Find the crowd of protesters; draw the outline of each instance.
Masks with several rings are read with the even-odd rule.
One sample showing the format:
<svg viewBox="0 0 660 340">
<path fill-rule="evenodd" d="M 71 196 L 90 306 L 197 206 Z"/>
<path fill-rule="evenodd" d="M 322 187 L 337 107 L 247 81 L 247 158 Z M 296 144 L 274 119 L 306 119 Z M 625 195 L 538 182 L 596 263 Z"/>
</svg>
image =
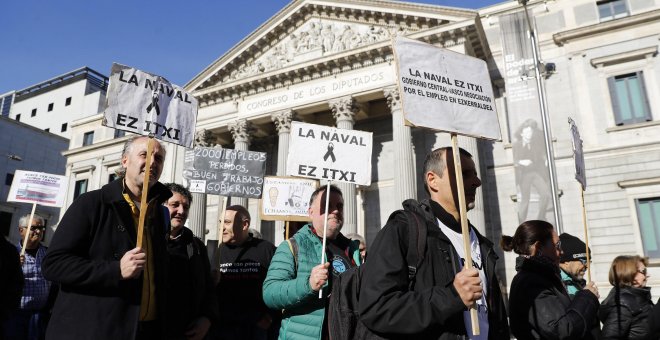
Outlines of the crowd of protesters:
<svg viewBox="0 0 660 340">
<path fill-rule="evenodd" d="M 455 189 L 451 148 L 441 148 L 428 153 L 421 178 L 430 199 L 403 201 L 403 210 L 394 212 L 368 248 L 364 238 L 357 234 L 343 235 L 343 195 L 336 186 L 322 186 L 309 197 L 309 222 L 277 247 L 250 231 L 251 216 L 245 207 L 234 205 L 226 208 L 219 254 L 208 254 L 205 244 L 185 227 L 193 197 L 183 185 L 158 183 L 166 154 L 159 142 L 136 136 L 126 142 L 121 159 L 122 170 L 119 179 L 77 198 L 64 214 L 48 249 L 40 243 L 46 226 L 41 216 L 25 216 L 18 221 L 22 243 L 14 245 L 0 239 L 0 290 L 0 339 L 329 339 L 341 327 L 351 328 L 349 339 L 611 339 L 660 339 L 660 305 L 653 303 L 647 283 L 647 259 L 639 256 L 617 256 L 610 267 L 609 280 L 613 288 L 600 304 L 598 287 L 584 278 L 588 265 L 587 247 L 577 236 L 558 234 L 550 223 L 538 220 L 524 221 L 511 236 L 502 235 L 499 246 L 518 255 L 507 307 L 497 274 L 496 245 L 469 223 L 469 244 L 472 266 L 465 266 L 466 251 L 461 234 L 460 214 Z M 460 156 L 467 210 L 473 208 L 477 189 L 481 185 L 472 156 L 461 148 Z M 146 207 L 140 204 L 149 142 L 154 143 Z M 353 323 L 339 323 L 329 306 L 349 306 L 348 302 L 336 299 L 353 295 L 355 302 L 340 313 L 354 315 Z M 145 209 L 144 238 L 137 243 L 140 209 Z M 476 308 L 479 334 L 474 333 L 470 308 Z M 350 285 L 338 284 L 345 279 L 354 284 L 351 292 L 339 292 Z M 212 268 L 210 257 L 217 257 L 217 268 Z M 325 262 L 320 263 L 325 236 Z"/>
</svg>

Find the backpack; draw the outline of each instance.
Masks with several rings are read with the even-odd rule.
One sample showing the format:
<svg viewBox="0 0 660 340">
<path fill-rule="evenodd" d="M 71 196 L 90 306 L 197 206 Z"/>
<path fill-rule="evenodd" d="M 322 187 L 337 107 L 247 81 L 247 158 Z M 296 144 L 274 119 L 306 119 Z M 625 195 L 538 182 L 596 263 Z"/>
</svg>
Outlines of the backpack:
<svg viewBox="0 0 660 340">
<path fill-rule="evenodd" d="M 359 319 L 358 305 L 363 266 L 368 265 L 368 261 L 361 266 L 349 269 L 343 273 L 333 282 L 328 310 L 328 328 L 330 335 L 330 339 L 337 340 L 370 339 L 386 339 L 370 331 Z M 416 213 L 404 210 L 398 210 L 390 215 L 388 222 L 394 219 L 397 215 L 402 214 L 406 217 L 408 229 L 408 250 L 406 256 L 408 267 L 409 290 L 413 290 L 417 271 L 424 258 L 424 252 L 426 247 L 427 229 L 424 219 Z"/>
</svg>

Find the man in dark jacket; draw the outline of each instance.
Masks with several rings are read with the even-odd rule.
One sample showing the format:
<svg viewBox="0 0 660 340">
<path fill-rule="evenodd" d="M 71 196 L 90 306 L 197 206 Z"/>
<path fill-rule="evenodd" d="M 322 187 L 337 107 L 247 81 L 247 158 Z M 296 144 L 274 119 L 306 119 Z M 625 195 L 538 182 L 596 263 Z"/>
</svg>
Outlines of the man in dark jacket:
<svg viewBox="0 0 660 340">
<path fill-rule="evenodd" d="M 207 251 L 203 241 L 196 237 L 185 225 L 192 200 L 192 194 L 184 187 L 174 183 L 164 184 L 171 190 L 173 195 L 165 204 L 170 212 L 171 229 L 167 247 L 170 261 L 168 287 L 168 339 L 204 339 L 212 323 L 218 323 L 218 308 L 213 284 L 210 273 L 211 271 Z"/>
<path fill-rule="evenodd" d="M 0 339 L 4 333 L 3 324 L 17 310 L 20 305 L 24 283 L 24 279 L 19 258 L 19 254 L 15 247 L 9 242 L 4 237 L 0 236 L 0 273 L 3 273 L 0 276 L 0 298 Z"/>
<path fill-rule="evenodd" d="M 568 293 L 571 298 L 579 291 L 585 288 L 586 282 L 584 276 L 588 266 L 587 261 L 586 244 L 576 237 L 567 233 L 563 233 L 559 236 L 561 243 L 562 251 L 562 255 L 560 259 L 561 278 L 565 286 Z"/>
<path fill-rule="evenodd" d="M 166 241 L 169 235 L 168 211 L 162 204 L 173 194 L 158 181 L 164 165 L 165 151 L 157 141 L 138 136 L 126 141 L 121 160 L 122 171 L 120 178 L 96 190 L 84 194 L 77 198 L 65 213 L 54 235 L 42 266 L 44 275 L 47 279 L 62 284 L 60 290 L 47 331 L 47 339 L 150 339 L 165 338 L 167 259 Z M 154 143 L 148 186 L 147 207 L 140 207 L 143 183 L 146 167 L 148 142 Z M 137 231 L 140 209 L 146 209 L 142 247 L 136 247 Z"/>
<path fill-rule="evenodd" d="M 359 305 L 360 319 L 367 328 L 387 338 L 461 339 L 467 336 L 471 339 L 510 339 L 504 303 L 495 271 L 497 257 L 493 249 L 493 244 L 470 225 L 470 239 L 474 268 L 468 270 L 463 267 L 465 253 L 462 241 L 459 211 L 452 184 L 454 180 L 451 148 L 441 148 L 433 151 L 426 157 L 423 176 L 430 199 L 419 202 L 408 200 L 403 203 L 405 209 L 414 212 L 425 220 L 427 231 L 426 247 L 423 261 L 417 269 L 413 289 L 409 290 L 409 271 L 406 256 L 408 250 L 408 237 L 416 237 L 408 233 L 407 221 L 401 214 L 390 220 L 378 234 L 370 248 L 368 262 L 365 266 L 361 283 Z M 470 154 L 461 148 L 460 153 L 467 209 L 474 207 L 476 190 L 481 184 Z M 470 315 L 467 307 L 477 303 L 480 329 L 480 336 L 472 336 Z"/>
</svg>

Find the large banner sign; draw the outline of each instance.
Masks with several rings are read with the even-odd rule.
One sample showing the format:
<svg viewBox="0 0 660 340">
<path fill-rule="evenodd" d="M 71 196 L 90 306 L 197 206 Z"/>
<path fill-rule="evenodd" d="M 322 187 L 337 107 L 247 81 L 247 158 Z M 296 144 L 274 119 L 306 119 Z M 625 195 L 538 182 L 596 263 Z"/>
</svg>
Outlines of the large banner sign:
<svg viewBox="0 0 660 340">
<path fill-rule="evenodd" d="M 261 201 L 261 207 L 260 211 L 262 220 L 309 221 L 308 211 L 309 205 L 308 199 L 319 184 L 317 180 L 289 177 L 265 176 L 263 187 L 264 194 Z"/>
<path fill-rule="evenodd" d="M 373 142 L 372 133 L 354 130 L 348 130 L 325 126 L 304 123 L 293 121 L 291 127 L 291 133 L 287 165 L 287 175 L 351 183 L 361 185 L 371 185 L 371 158 Z"/>
<path fill-rule="evenodd" d="M 541 122 L 541 116 L 536 81 L 534 77 L 534 60 L 524 11 L 502 15 L 499 17 L 504 58 L 506 94 L 509 128 L 513 152 L 517 191 L 518 209 L 519 222 L 534 219 L 547 221 L 554 224 L 553 203 L 550 185 L 550 175 L 546 153 L 544 134 Z"/>
<path fill-rule="evenodd" d="M 204 147 L 196 147 L 191 151 L 187 151 L 184 157 L 184 168 L 183 175 L 190 183 L 189 191 L 193 192 L 235 197 L 260 198 L 262 194 L 263 179 L 266 165 L 266 153 L 249 151 Z"/>
<path fill-rule="evenodd" d="M 143 135 L 153 134 L 154 138 L 191 148 L 193 145 L 198 105 L 198 101 L 190 94 L 186 92 L 180 87 L 172 84 L 162 77 L 133 68 L 115 63 L 112 67 L 103 124 L 106 126 Z"/>
<path fill-rule="evenodd" d="M 395 55 L 398 66 L 398 80 L 404 115 L 407 123 L 415 126 L 491 140 L 501 140 L 501 135 L 489 72 L 485 61 L 415 40 L 401 37 L 397 37 L 394 44 Z"/>
<path fill-rule="evenodd" d="M 575 177 L 577 181 L 581 184 L 583 191 L 586 190 L 587 184 L 585 168 L 584 154 L 583 149 L 583 142 L 580 136 L 578 128 L 574 121 L 569 117 L 568 121 L 571 131 L 573 151 L 574 155 L 575 167 Z"/>
<path fill-rule="evenodd" d="M 67 177 L 63 176 L 50 174 L 46 173 L 17 170 L 14 175 L 13 181 L 8 196 L 7 201 L 29 203 L 33 203 L 45 206 L 63 207 L 68 185 L 67 181 Z"/>
</svg>

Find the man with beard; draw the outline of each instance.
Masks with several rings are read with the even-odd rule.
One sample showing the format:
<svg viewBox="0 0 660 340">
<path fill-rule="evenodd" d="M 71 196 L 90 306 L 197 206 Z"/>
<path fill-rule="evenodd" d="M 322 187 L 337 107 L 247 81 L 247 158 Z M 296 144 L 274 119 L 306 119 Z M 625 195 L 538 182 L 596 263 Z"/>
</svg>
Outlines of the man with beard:
<svg viewBox="0 0 660 340">
<path fill-rule="evenodd" d="M 586 284 L 584 277 L 586 271 L 588 267 L 586 251 L 586 244 L 576 237 L 567 233 L 562 233 L 559 237 L 563 253 L 560 259 L 561 278 L 566 288 L 568 293 L 571 298 L 579 291 L 585 288 Z"/>
<path fill-rule="evenodd" d="M 360 321 L 372 331 L 387 338 L 456 339 L 460 338 L 479 339 L 510 339 L 506 313 L 498 279 L 495 272 L 497 256 L 494 252 L 493 243 L 480 234 L 474 226 L 469 226 L 470 248 L 473 264 L 471 270 L 464 267 L 465 251 L 462 236 L 452 153 L 452 148 L 439 148 L 428 154 L 424 163 L 423 181 L 430 199 L 420 201 L 410 200 L 403 202 L 404 209 L 413 213 L 423 224 L 418 228 L 408 225 L 408 220 L 403 213 L 394 214 L 379 233 L 370 247 L 369 258 L 362 274 L 359 303 Z M 481 184 L 471 154 L 460 148 L 463 182 L 467 209 L 473 209 L 477 189 Z M 409 238 L 416 237 L 418 232 L 426 235 L 426 246 L 419 255 L 424 259 L 418 267 L 406 262 L 407 254 L 417 249 L 408 249 Z M 480 335 L 471 335 L 471 320 L 468 308 L 476 303 Z M 415 279 L 411 282 L 411 270 Z"/>
<path fill-rule="evenodd" d="M 328 335 L 326 314 L 332 280 L 348 269 L 360 265 L 359 241 L 351 241 L 341 234 L 343 222 L 343 200 L 341 191 L 336 186 L 330 186 L 328 212 L 325 211 L 326 185 L 312 192 L 308 213 L 313 223 L 306 225 L 287 241 L 280 244 L 275 253 L 263 287 L 264 301 L 269 308 L 283 310 L 283 318 L 280 330 L 280 339 L 326 339 Z M 326 244 L 326 258 L 328 262 L 318 264 L 321 260 L 324 225 L 327 216 Z M 322 290 L 322 298 L 319 299 L 319 290 Z"/>
</svg>

